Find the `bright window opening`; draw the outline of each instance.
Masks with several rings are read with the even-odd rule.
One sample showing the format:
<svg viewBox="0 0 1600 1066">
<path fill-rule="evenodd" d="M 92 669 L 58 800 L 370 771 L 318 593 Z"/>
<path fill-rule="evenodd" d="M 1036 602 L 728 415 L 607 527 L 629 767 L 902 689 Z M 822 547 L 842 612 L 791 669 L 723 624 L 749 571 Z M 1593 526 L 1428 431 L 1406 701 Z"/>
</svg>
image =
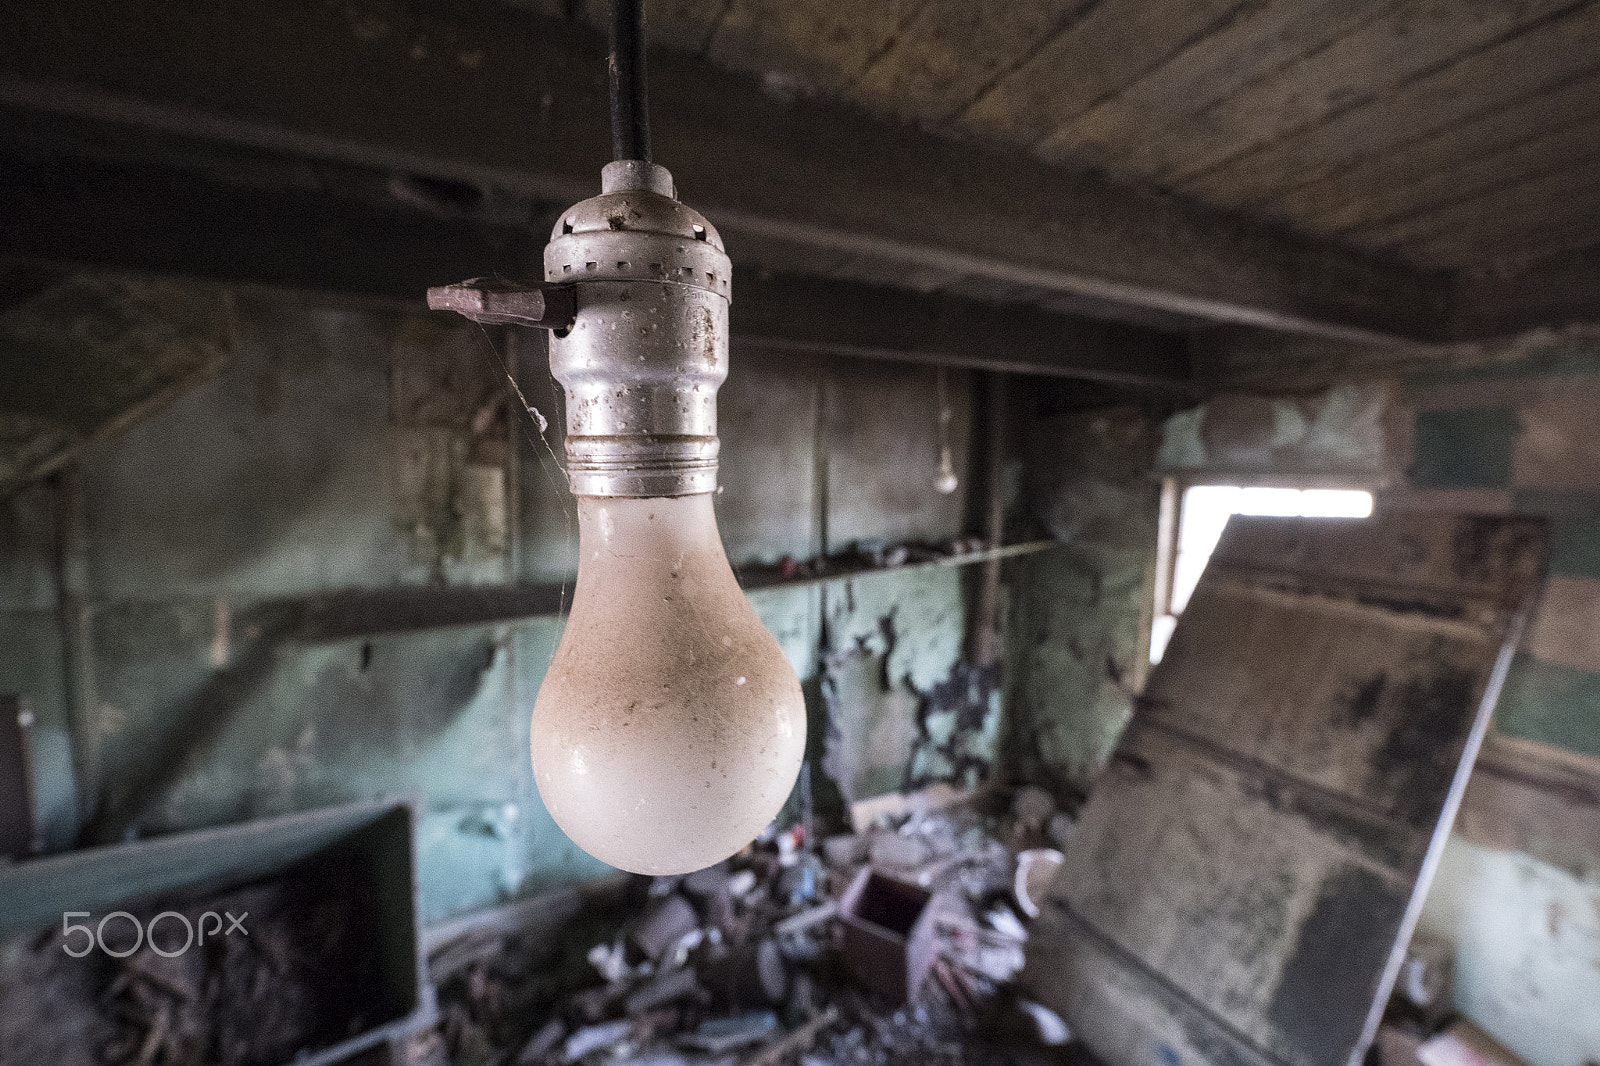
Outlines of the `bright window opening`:
<svg viewBox="0 0 1600 1066">
<path fill-rule="evenodd" d="M 1196 485 L 1183 492 L 1176 530 L 1176 544 L 1167 546 L 1169 553 L 1163 556 L 1170 568 L 1163 602 L 1158 602 L 1151 634 L 1150 662 L 1159 662 L 1179 617 L 1193 592 L 1231 514 L 1266 516 L 1318 518 L 1363 518 L 1372 514 L 1372 493 L 1363 490 L 1248 487 L 1221 485 Z"/>
</svg>

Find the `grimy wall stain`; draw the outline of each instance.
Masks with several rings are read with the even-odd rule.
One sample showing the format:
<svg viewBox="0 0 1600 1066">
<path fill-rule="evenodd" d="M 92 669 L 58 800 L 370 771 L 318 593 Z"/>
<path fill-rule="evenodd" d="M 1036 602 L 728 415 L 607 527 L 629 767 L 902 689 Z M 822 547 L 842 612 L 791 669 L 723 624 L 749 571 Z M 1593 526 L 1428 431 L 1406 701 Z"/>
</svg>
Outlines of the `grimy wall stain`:
<svg viewBox="0 0 1600 1066">
<path fill-rule="evenodd" d="M 1335 474 L 1378 489 L 1377 506 L 1479 513 L 1544 515 L 1551 521 L 1551 559 L 1543 599 L 1502 690 L 1493 728 L 1500 734 L 1591 757 L 1600 756 L 1600 337 L 1578 329 L 1564 335 L 1535 335 L 1472 354 L 1473 362 L 1411 373 L 1406 379 L 1338 385 L 1302 395 L 1222 396 L 1168 421 L 1159 463 L 1167 470 L 1221 483 Z M 1584 801 L 1553 800 L 1569 821 L 1543 828 L 1531 809 L 1496 834 L 1503 845 L 1520 836 L 1539 856 L 1453 834 L 1427 901 L 1420 926 L 1456 945 L 1456 1005 L 1534 1066 L 1582 1066 L 1600 1057 L 1600 908 L 1600 809 Z M 1395 781 L 1444 772 L 1447 759 L 1427 743 L 1426 716 L 1461 680 L 1442 675 L 1429 686 L 1387 695 L 1412 705 L 1420 727 L 1380 755 Z M 1384 696 L 1391 681 L 1375 676 L 1348 694 L 1349 714 L 1358 716 Z M 1476 546 L 1464 543 L 1461 562 L 1470 566 Z M 1540 843 L 1549 832 L 1560 832 L 1559 847 Z"/>
<path fill-rule="evenodd" d="M 0 347 L 7 355 L 5 389 L 0 395 L 0 493 L 48 472 L 97 436 L 110 432 L 133 411 L 154 406 L 215 372 L 233 345 L 233 316 L 229 295 L 220 289 L 149 279 L 67 276 L 48 268 L 16 268 L 6 271 L 4 313 L 0 315 Z"/>
<path fill-rule="evenodd" d="M 1551 521 L 1551 558 L 1542 603 L 1510 668 L 1493 726 L 1501 734 L 1600 760 L 1600 337 L 1580 329 L 1567 334 L 1526 337 L 1472 364 L 1413 374 L 1405 383 L 1407 404 L 1415 412 L 1414 452 L 1405 483 L 1386 495 L 1396 505 L 1463 511 L 1542 514 Z M 1459 834 L 1451 838 L 1421 921 L 1422 928 L 1453 941 L 1457 955 L 1456 1001 L 1459 1008 L 1534 1066 L 1582 1066 L 1600 1057 L 1600 907 L 1600 807 L 1570 804 L 1572 823 L 1545 829 L 1532 820 L 1520 829 L 1538 855 L 1488 846 Z M 1559 831 L 1560 848 L 1539 847 L 1540 835 Z"/>
<path fill-rule="evenodd" d="M 562 629 L 557 618 L 302 645 L 286 638 L 283 606 L 327 591 L 570 579 L 576 564 L 576 529 L 560 466 L 562 413 L 536 335 L 510 336 L 441 317 L 359 312 L 254 297 L 237 301 L 237 333 L 222 371 L 139 424 L 84 449 L 73 479 L 29 484 L 0 501 L 0 688 L 27 693 L 39 719 L 39 792 L 50 847 L 69 847 L 78 833 L 152 833 L 193 828 L 393 793 L 418 799 L 423 917 L 430 921 L 605 870 L 562 836 L 539 803 L 528 761 L 528 712 Z M 963 531 L 966 493 L 937 494 L 938 410 L 934 370 L 902 365 L 737 357 L 720 405 L 723 446 L 719 526 L 734 565 L 808 556 L 870 538 L 939 541 Z M 959 660 L 966 606 L 960 573 L 943 570 L 877 574 L 845 582 L 753 592 L 752 603 L 797 669 L 825 721 L 816 682 L 823 652 L 850 648 L 891 617 L 897 635 L 884 670 L 910 691 L 929 692 Z M 915 699 L 889 742 L 873 750 L 871 779 L 898 788 L 920 736 Z M 966 469 L 970 376 L 951 373 L 954 446 Z M 83 527 L 58 567 L 60 507 L 76 499 Z M 501 388 L 508 367 L 550 427 L 544 434 Z M 69 640 L 62 610 L 74 588 L 84 604 L 81 641 Z"/>
<path fill-rule="evenodd" d="M 1026 445 L 1024 498 L 1030 517 L 1063 544 L 1017 563 L 1014 574 L 1010 634 L 1005 657 L 1006 708 L 1004 759 L 1012 776 L 1063 792 L 1083 792 L 1109 756 L 1131 714 L 1132 700 L 1148 651 L 1149 601 L 1157 534 L 1160 487 L 1150 475 L 1160 424 L 1152 414 L 1130 406 L 1057 415 L 1038 420 L 1030 429 Z"/>
</svg>

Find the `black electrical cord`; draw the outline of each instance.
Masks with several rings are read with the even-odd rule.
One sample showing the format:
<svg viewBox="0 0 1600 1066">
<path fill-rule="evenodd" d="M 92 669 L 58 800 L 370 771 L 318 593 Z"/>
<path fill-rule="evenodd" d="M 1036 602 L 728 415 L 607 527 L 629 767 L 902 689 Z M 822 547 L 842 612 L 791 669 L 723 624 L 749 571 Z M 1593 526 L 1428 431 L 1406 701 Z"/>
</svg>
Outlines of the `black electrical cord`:
<svg viewBox="0 0 1600 1066">
<path fill-rule="evenodd" d="M 609 37 L 609 83 L 614 160 L 651 160 L 651 154 L 646 79 L 643 0 L 613 0 Z"/>
</svg>

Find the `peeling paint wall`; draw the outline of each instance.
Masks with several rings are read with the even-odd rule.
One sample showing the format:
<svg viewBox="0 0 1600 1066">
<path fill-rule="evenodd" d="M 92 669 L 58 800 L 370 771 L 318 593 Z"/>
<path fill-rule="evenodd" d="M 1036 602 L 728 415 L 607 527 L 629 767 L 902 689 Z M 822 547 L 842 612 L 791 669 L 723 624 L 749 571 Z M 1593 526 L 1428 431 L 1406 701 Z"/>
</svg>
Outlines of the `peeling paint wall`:
<svg viewBox="0 0 1600 1066">
<path fill-rule="evenodd" d="M 1236 393 L 1221 394 L 1165 420 L 1157 463 L 1162 471 L 1195 481 L 1232 478 L 1346 482 L 1369 485 L 1386 485 L 1401 476 L 1409 439 L 1409 418 L 1394 382 L 1346 383 L 1315 392 L 1268 395 Z"/>
<path fill-rule="evenodd" d="M 423 813 L 418 838 L 424 919 L 433 920 L 605 870 L 562 836 L 539 803 L 528 762 L 528 712 L 562 629 L 556 618 L 302 645 L 285 638 L 284 602 L 333 590 L 478 585 L 568 579 L 576 566 L 576 527 L 560 467 L 562 417 L 536 334 L 511 338 L 446 318 L 337 310 L 253 297 L 237 301 L 238 343 L 226 368 L 152 417 L 83 451 L 74 484 L 34 484 L 0 502 L 0 688 L 27 693 L 38 715 L 40 793 L 51 847 L 68 847 L 81 823 L 161 833 L 387 794 L 415 795 Z M 724 490 L 717 503 L 723 538 L 735 566 L 840 549 L 862 539 L 938 541 L 962 531 L 966 492 L 936 493 L 938 412 L 935 371 L 914 366 L 738 358 L 721 400 Z M 806 682 L 818 735 L 829 724 L 817 684 L 822 654 L 853 647 L 891 617 L 897 635 L 885 675 L 920 692 L 946 677 L 960 650 L 965 611 L 961 574 L 942 568 L 752 593 L 752 601 Z M 69 585 L 82 585 L 85 669 L 75 685 L 58 558 L 58 511 L 75 496 L 84 515 L 81 536 L 67 551 Z M 872 750 L 867 776 L 899 785 L 917 742 L 916 702 Z M 953 446 L 967 454 L 970 378 L 951 373 Z M 510 369 L 551 429 L 507 404 L 501 384 Z"/>
<path fill-rule="evenodd" d="M 1550 573 L 1540 614 L 1529 631 L 1509 677 L 1495 722 L 1499 731 L 1600 757 L 1600 444 L 1600 338 L 1553 339 L 1509 361 L 1415 376 L 1409 383 L 1410 402 L 1415 411 L 1415 451 L 1407 490 L 1394 494 L 1395 505 L 1547 515 L 1553 524 Z"/>
<path fill-rule="evenodd" d="M 918 573 L 875 575 L 831 587 L 825 595 L 830 647 L 823 664 L 824 692 L 830 711 L 827 757 L 823 767 L 847 803 L 911 786 L 925 767 L 914 760 L 923 736 L 920 713 L 933 689 L 945 680 L 961 657 L 965 612 L 960 573 L 939 568 Z"/>
<path fill-rule="evenodd" d="M 1045 417 L 1032 425 L 1027 445 L 1025 498 L 1032 518 L 1063 544 L 1015 564 L 1008 663 L 1006 766 L 1013 777 L 1062 791 L 1083 791 L 1108 757 L 1131 714 L 1131 702 L 1148 650 L 1149 607 L 1159 512 L 1159 485 L 1151 475 L 1160 424 L 1151 413 L 1127 406 Z"/>
</svg>

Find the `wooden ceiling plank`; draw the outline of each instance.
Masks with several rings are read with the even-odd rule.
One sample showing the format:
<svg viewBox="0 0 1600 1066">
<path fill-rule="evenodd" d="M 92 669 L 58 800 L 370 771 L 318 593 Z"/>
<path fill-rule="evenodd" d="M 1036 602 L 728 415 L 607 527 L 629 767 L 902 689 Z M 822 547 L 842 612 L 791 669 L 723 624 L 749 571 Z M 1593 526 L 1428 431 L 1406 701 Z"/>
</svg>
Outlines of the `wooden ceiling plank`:
<svg viewBox="0 0 1600 1066">
<path fill-rule="evenodd" d="M 198 278 L 227 285 L 333 296 L 367 305 L 420 309 L 426 288 L 476 273 L 537 277 L 544 233 L 524 226 L 486 227 L 464 218 L 449 219 L 346 199 L 322 189 L 285 190 L 223 179 L 195 167 L 187 170 L 59 158 L 47 164 L 8 160 L 0 168 L 0 231 L 7 234 L 4 257 L 92 270 Z M 734 342 L 794 353 L 920 361 L 1184 389 L 1189 379 L 1186 341 L 1171 334 L 1024 307 L 1003 307 L 946 294 L 920 294 L 890 287 L 748 270 L 742 261 L 736 265 L 730 326 Z"/>
<path fill-rule="evenodd" d="M 824 249 L 784 239 L 780 236 L 743 234 L 737 242 L 738 261 L 735 266 L 750 273 L 784 272 L 826 277 L 830 275 L 853 257 L 845 253 Z"/>
<path fill-rule="evenodd" d="M 1187 46 L 1193 40 L 1208 35 L 1240 14 L 1240 0 L 1105 0 L 1059 32 L 1033 56 L 995 84 L 956 117 L 955 126 L 967 133 L 1020 144 L 1035 144 L 1047 137 L 1057 126 L 1118 91 Z"/>
<path fill-rule="evenodd" d="M 1051 313 L 1038 308 L 987 305 L 942 293 L 911 293 L 897 287 L 781 275 L 764 278 L 735 273 L 738 296 L 730 310 L 730 327 L 736 345 L 760 346 L 779 351 L 917 361 L 1076 377 L 1087 380 L 1186 388 L 1189 376 L 1188 348 L 1184 338 L 1134 327 Z"/>
<path fill-rule="evenodd" d="M 1536 272 L 1540 264 L 1593 248 L 1600 240 L 1600 219 L 1591 207 L 1565 207 L 1549 228 L 1519 231 L 1508 236 L 1487 238 L 1477 245 L 1429 252 L 1446 267 L 1463 274 L 1470 271 L 1483 271 L 1491 274 L 1516 276 L 1525 272 Z M 1600 320 L 1600 303 L 1591 297 L 1584 320 L 1591 325 Z M 1591 296 L 1600 290 L 1600 276 L 1590 276 Z M 1555 322 L 1533 321 L 1530 326 L 1554 326 Z"/>
<path fill-rule="evenodd" d="M 1527 8 L 1494 0 L 1428 0 L 1394 5 L 1389 12 L 1306 59 L 1242 89 L 1224 101 L 1193 116 L 1193 135 L 1175 148 L 1173 161 L 1155 177 L 1163 184 L 1177 188 L 1213 172 L 1226 177 L 1245 167 L 1262 148 L 1319 124 L 1361 102 L 1388 91 L 1412 77 L 1447 62 L 1463 52 L 1500 39 L 1536 18 L 1571 5 L 1572 0 L 1535 0 Z"/>
<path fill-rule="evenodd" d="M 1600 210 L 1596 209 L 1594 191 L 1600 184 L 1600 158 L 1592 158 L 1581 163 L 1502 188 L 1489 195 L 1457 205 L 1437 214 L 1433 231 L 1397 245 L 1396 252 L 1408 258 L 1440 264 L 1446 268 L 1514 266 L 1588 246 L 1600 239 Z"/>
<path fill-rule="evenodd" d="M 1368 201 L 1368 218 L 1338 231 L 1340 236 L 1362 247 L 1389 248 L 1407 242 L 1407 232 L 1418 226 L 1428 233 L 1438 228 L 1433 219 L 1455 206 L 1494 194 L 1497 190 L 1591 161 L 1600 155 L 1600 115 L 1585 122 L 1550 130 L 1517 145 L 1469 159 L 1458 166 L 1437 171 L 1408 186 L 1396 188 Z"/>
<path fill-rule="evenodd" d="M 1393 0 L 1357 0 L 1328 7 L 1297 0 L 1275 0 L 1253 9 L 1186 48 L 1121 91 L 1061 125 L 1038 145 L 1035 152 L 1048 161 L 1087 162 L 1119 174 L 1154 175 L 1168 168 L 1170 146 L 1193 136 L 1188 117 L 1227 98 L 1243 87 L 1315 53 L 1369 21 Z"/>
<path fill-rule="evenodd" d="M 730 8 L 729 0 L 646 0 L 646 33 L 651 45 L 703 54 Z M 585 0 L 586 16 L 591 25 L 604 29 L 609 18 L 610 0 Z"/>
<path fill-rule="evenodd" d="M 831 280 L 860 283 L 878 287 L 902 289 L 924 294 L 931 294 L 950 287 L 962 276 L 948 271 L 927 268 L 919 269 L 859 256 L 850 256 L 835 264 L 824 276 Z"/>
<path fill-rule="evenodd" d="M 1094 0 L 1033 0 L 1011 3 L 975 3 L 971 0 L 930 0 L 901 32 L 891 47 L 866 69 L 854 86 L 854 94 L 870 107 L 930 126 L 943 125 L 977 98 L 988 87 L 1070 20 L 1076 18 Z"/>
<path fill-rule="evenodd" d="M 889 48 L 927 0 L 885 0 L 875 3 L 852 3 L 847 0 L 815 0 L 806 4 L 787 0 L 732 0 L 703 51 L 718 66 L 770 76 L 774 71 L 801 79 L 807 87 L 843 97 L 866 69 Z"/>
<path fill-rule="evenodd" d="M 1524 229 L 1543 222 L 1539 211 L 1553 207 L 1584 187 L 1600 165 L 1600 145 L 1591 145 L 1579 156 L 1495 185 L 1475 195 L 1456 200 L 1432 210 L 1415 213 L 1363 231 L 1360 236 L 1371 248 L 1389 250 L 1417 244 L 1439 234 L 1457 233 L 1466 236 L 1496 226 L 1511 230 Z M 1594 206 L 1592 197 L 1578 197 L 1580 206 Z"/>
<path fill-rule="evenodd" d="M 1586 74 L 1553 90 L 1525 97 L 1495 111 L 1360 160 L 1324 179 L 1306 184 L 1271 200 L 1271 210 L 1307 232 L 1332 235 L 1378 217 L 1398 203 L 1414 203 L 1420 191 L 1434 182 L 1435 177 L 1491 155 L 1501 159 L 1548 132 L 1584 124 L 1600 115 L 1600 78 Z"/>
<path fill-rule="evenodd" d="M 1331 174 L 1355 159 L 1372 155 L 1495 109 L 1501 102 L 1550 89 L 1591 68 L 1600 56 L 1600 5 L 1585 2 L 1576 8 L 1380 93 L 1372 91 L 1364 103 L 1198 177 L 1178 184 L 1182 191 L 1206 203 L 1244 210 L 1263 205 L 1277 194 Z"/>
<path fill-rule="evenodd" d="M 645 0 L 645 27 L 648 45 L 699 55 L 704 54 L 713 36 L 731 7 L 732 0 Z M 556 20 L 574 19 L 601 33 L 608 32 L 612 0 L 514 0 L 516 6 L 524 6 Z"/>
<path fill-rule="evenodd" d="M 976 275 L 1178 314 L 1388 342 L 1431 337 L 1443 324 L 1448 294 L 1439 278 L 1106 179 L 1049 167 L 1029 156 L 942 139 L 819 100 L 776 97 L 756 81 L 667 50 L 651 59 L 654 139 L 688 201 L 714 219 L 732 247 L 741 233 L 959 275 Z M 268 11 L 251 5 L 177 6 L 157 0 L 11 0 L 9 34 L 0 34 L 0 100 L 23 112 L 133 128 L 294 157 L 459 182 L 545 201 L 570 202 L 592 194 L 609 148 L 603 45 L 595 34 L 494 5 L 462 2 L 401 11 L 380 0 L 281 0 Z M 419 60 L 416 41 L 442 42 Z"/>
</svg>

